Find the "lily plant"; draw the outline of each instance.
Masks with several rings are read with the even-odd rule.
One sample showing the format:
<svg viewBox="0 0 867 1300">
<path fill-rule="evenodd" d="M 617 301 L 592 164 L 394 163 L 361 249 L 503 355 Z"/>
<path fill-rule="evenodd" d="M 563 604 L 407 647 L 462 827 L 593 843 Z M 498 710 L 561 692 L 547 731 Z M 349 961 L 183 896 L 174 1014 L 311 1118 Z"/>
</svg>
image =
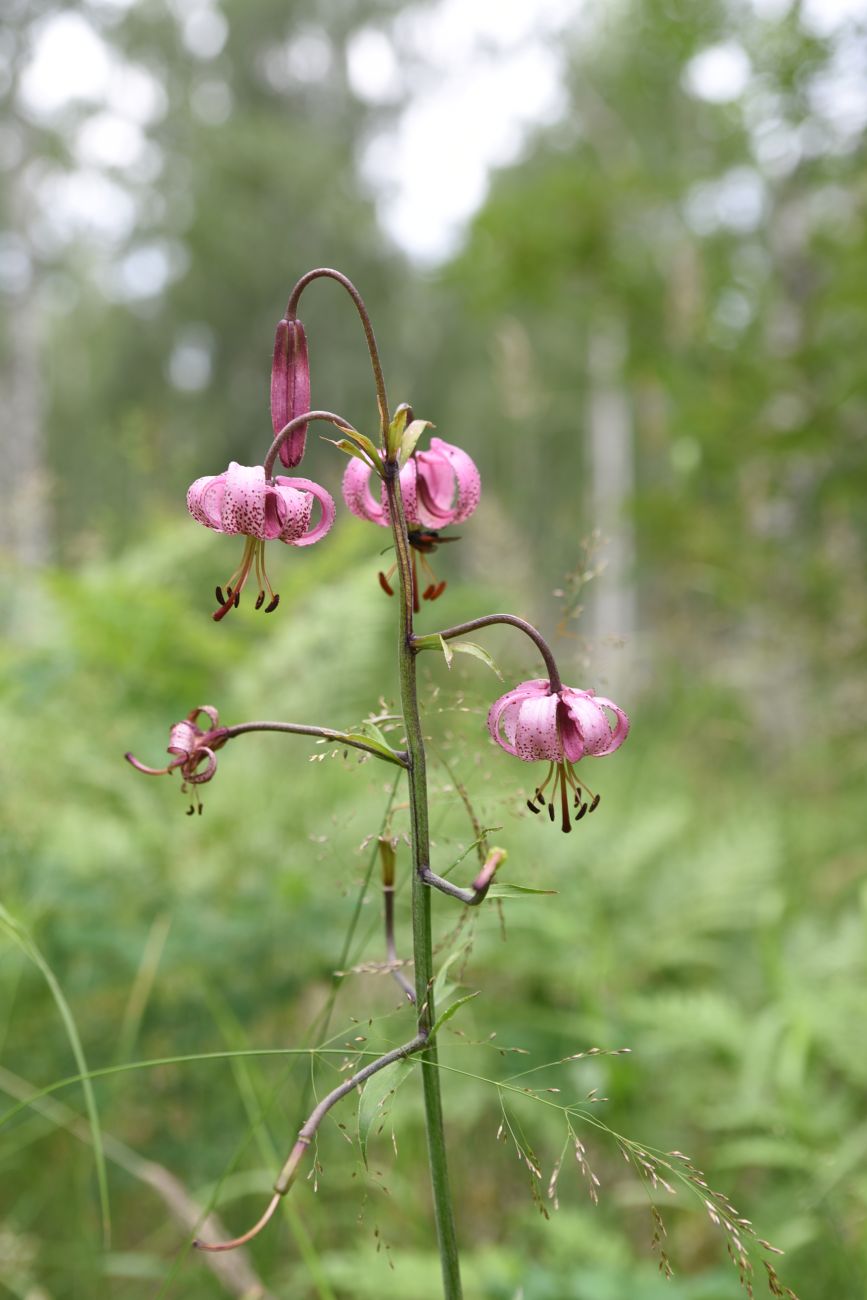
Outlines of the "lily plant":
<svg viewBox="0 0 867 1300">
<path fill-rule="evenodd" d="M 222 473 L 198 478 L 189 489 L 187 503 L 192 519 L 216 532 L 244 537 L 242 557 L 227 583 L 216 588 L 216 622 L 240 605 L 243 592 L 252 586 L 255 607 L 273 613 L 279 600 L 265 567 L 265 544 L 276 540 L 293 547 L 315 544 L 327 536 L 336 514 L 330 493 L 309 479 L 292 476 L 303 458 L 308 427 L 316 420 L 330 424 L 339 436 L 331 440 L 349 459 L 341 485 L 344 501 L 354 515 L 390 532 L 395 558 L 391 569 L 380 574 L 380 586 L 396 597 L 397 655 L 403 739 L 396 749 L 379 734 L 274 719 L 222 726 L 213 706 L 200 706 L 170 728 L 169 763 L 154 769 L 127 755 L 137 771 L 159 776 L 179 769 L 186 792 L 193 792 L 199 812 L 198 789 L 216 775 L 217 752 L 241 736 L 264 731 L 314 737 L 327 743 L 357 749 L 402 771 L 410 811 L 412 870 L 412 980 L 406 978 L 396 960 L 393 913 L 395 854 L 382 839 L 384 934 L 389 965 L 415 1015 L 414 1031 L 408 1040 L 356 1071 L 320 1100 L 302 1126 L 259 1221 L 232 1241 L 196 1241 L 202 1251 L 227 1251 L 246 1243 L 263 1229 L 294 1182 L 323 1119 L 333 1107 L 390 1064 L 410 1058 L 420 1059 L 434 1212 L 445 1296 L 452 1300 L 462 1295 L 457 1233 L 449 1178 L 437 1051 L 437 1014 L 431 929 L 431 902 L 435 890 L 467 908 L 483 905 L 507 852 L 487 846 L 475 876 L 466 888 L 436 873 L 431 852 L 425 743 L 419 707 L 418 658 L 426 650 L 479 649 L 463 639 L 485 627 L 508 626 L 528 638 L 544 663 L 545 675 L 522 683 L 491 704 L 487 727 L 494 742 L 523 762 L 547 762 L 547 770 L 527 803 L 534 813 L 545 806 L 564 832 L 598 806 L 599 798 L 575 772 L 580 760 L 613 754 L 628 736 L 629 720 L 619 705 L 590 691 L 564 686 L 551 647 L 537 629 L 516 614 L 496 613 L 420 635 L 413 624 L 422 600 L 437 601 L 447 585 L 432 574 L 427 557 L 441 545 L 458 539 L 449 530 L 470 520 L 481 498 L 481 478 L 474 460 L 465 449 L 436 436 L 421 445 L 431 426 L 406 404 L 390 409 L 373 329 L 360 293 L 344 275 L 329 268 L 316 268 L 297 281 L 276 332 L 271 379 L 272 440 L 260 466 L 232 464 Z M 311 408 L 307 338 L 297 314 L 302 292 L 320 277 L 335 280 L 349 293 L 361 319 L 371 360 L 379 414 L 377 437 L 365 436 L 338 413 Z M 274 474 L 277 460 L 290 474 Z"/>
</svg>

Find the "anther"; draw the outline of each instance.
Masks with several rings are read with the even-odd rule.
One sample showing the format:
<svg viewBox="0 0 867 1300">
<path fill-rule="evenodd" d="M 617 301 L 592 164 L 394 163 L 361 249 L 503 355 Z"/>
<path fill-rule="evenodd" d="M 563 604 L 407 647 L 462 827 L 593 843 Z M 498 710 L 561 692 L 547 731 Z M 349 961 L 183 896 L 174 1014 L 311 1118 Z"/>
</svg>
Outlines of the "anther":
<svg viewBox="0 0 867 1300">
<path fill-rule="evenodd" d="M 218 584 L 215 589 L 215 593 L 216 599 L 219 605 L 222 605 L 226 603 L 225 597 L 222 589 Z"/>
<path fill-rule="evenodd" d="M 257 597 L 255 604 L 255 609 L 259 610 L 263 604 L 265 599 L 265 594 L 264 590 L 260 590 Z"/>
<path fill-rule="evenodd" d="M 240 588 L 234 593 L 233 604 L 235 608 L 239 607 L 241 591 Z"/>
<path fill-rule="evenodd" d="M 447 584 L 445 580 L 443 580 L 435 587 L 429 598 L 432 602 L 440 597 L 445 589 Z"/>
<path fill-rule="evenodd" d="M 195 810 L 193 805 L 191 804 L 186 813 L 187 816 L 191 816 L 194 814 Z"/>
<path fill-rule="evenodd" d="M 591 812 L 595 811 L 600 801 L 600 794 L 595 794 L 589 806 L 588 811 Z"/>
<path fill-rule="evenodd" d="M 389 596 L 393 596 L 394 592 L 384 573 L 380 571 L 378 574 L 379 583 L 384 592 Z"/>
<path fill-rule="evenodd" d="M 436 584 L 432 583 L 422 592 L 422 598 L 425 600 L 429 600 L 433 599 L 433 594 L 436 588 Z"/>
<path fill-rule="evenodd" d="M 526 802 L 527 802 L 527 806 L 532 813 L 537 814 L 542 810 L 534 804 L 529 798 Z"/>
<path fill-rule="evenodd" d="M 268 614 L 274 611 L 277 607 L 280 599 L 279 593 L 274 595 L 271 601 L 265 608 L 265 613 Z"/>
<path fill-rule="evenodd" d="M 589 809 L 589 805 L 587 803 L 583 803 L 578 810 L 575 815 L 575 821 L 582 819 L 587 813 Z"/>
<path fill-rule="evenodd" d="M 548 807 L 549 818 L 553 822 L 555 819 L 555 811 L 553 803 L 549 802 Z"/>
</svg>

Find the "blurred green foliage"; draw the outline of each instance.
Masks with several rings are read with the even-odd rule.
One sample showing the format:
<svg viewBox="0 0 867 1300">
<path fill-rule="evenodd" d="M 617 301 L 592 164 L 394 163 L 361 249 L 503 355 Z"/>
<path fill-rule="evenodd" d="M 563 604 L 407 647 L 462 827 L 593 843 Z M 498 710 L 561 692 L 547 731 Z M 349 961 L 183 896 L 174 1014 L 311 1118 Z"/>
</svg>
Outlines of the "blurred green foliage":
<svg viewBox="0 0 867 1300">
<path fill-rule="evenodd" d="M 445 1028 L 444 1086 L 467 1294 L 497 1300 L 720 1300 L 739 1292 L 722 1235 L 687 1189 L 657 1197 L 675 1278 L 659 1277 L 647 1188 L 595 1120 L 645 1145 L 685 1151 L 786 1256 L 780 1272 L 801 1296 L 859 1297 L 867 1290 L 865 1048 L 864 726 L 865 586 L 865 243 L 862 129 L 822 116 L 820 90 L 867 41 L 861 21 L 824 36 L 792 9 L 636 0 L 574 24 L 565 111 L 495 183 L 461 251 L 441 273 L 421 274 L 384 245 L 354 160 L 382 116 L 353 96 L 343 71 L 346 42 L 367 23 L 389 30 L 394 4 L 224 3 L 229 41 L 206 68 L 183 48 L 171 10 L 148 0 L 129 7 L 79 6 L 119 54 L 148 69 L 165 91 L 166 111 L 149 131 L 164 163 L 157 178 L 134 181 L 138 220 L 117 258 L 151 240 L 183 249 L 182 268 L 157 298 L 112 302 L 103 295 L 106 251 L 41 238 L 33 176 L 69 166 L 87 103 L 48 123 L 9 113 L 26 148 L 4 171 L 2 223 L 29 239 L 55 564 L 24 579 L 12 556 L 2 581 L 8 632 L 0 650 L 2 906 L 31 934 L 69 1001 L 91 1070 L 212 1052 L 313 1047 L 328 1033 L 340 1056 L 265 1056 L 147 1066 L 94 1081 L 103 1134 L 160 1165 L 239 1229 L 251 1220 L 315 1088 L 325 1089 L 346 1055 L 407 1037 L 409 1016 L 383 975 L 351 969 L 381 960 L 378 897 L 366 893 L 346 963 L 340 957 L 392 785 L 389 771 L 280 736 L 249 736 L 225 749 L 199 819 L 169 780 L 148 780 L 122 765 L 124 750 L 156 764 L 170 724 L 198 703 L 216 703 L 225 721 L 272 716 L 345 728 L 394 705 L 393 608 L 375 584 L 384 535 L 345 519 L 322 548 L 276 556 L 282 605 L 275 617 L 209 621 L 211 589 L 234 565 L 233 545 L 178 517 L 189 479 L 262 454 L 271 334 L 294 277 L 312 264 L 337 263 L 360 283 L 375 319 L 393 400 L 406 399 L 478 460 L 486 486 L 483 507 L 436 566 L 451 582 L 423 629 L 505 607 L 555 626 L 566 680 L 603 687 L 619 656 L 563 613 L 551 591 L 581 568 L 590 529 L 587 355 L 599 331 L 623 336 L 620 382 L 635 425 L 635 492 L 624 508 L 635 532 L 639 675 L 617 687 L 634 720 L 629 745 L 588 777 L 604 794 L 599 811 L 567 838 L 524 812 L 530 773 L 489 744 L 483 717 L 499 685 L 478 661 L 424 659 L 437 854 L 446 868 L 474 839 L 452 773 L 510 853 L 504 878 L 558 893 L 487 905 L 462 925 L 445 899 L 437 904 L 438 939 L 460 994 L 482 990 Z M 103 1250 L 92 1149 L 67 1117 L 24 1109 L 0 1131 L 0 1280 L 16 1297 L 221 1296 L 224 1286 L 184 1249 L 188 1234 L 129 1162 L 109 1164 L 114 1243 Z M 437 1296 L 419 1100 L 410 1080 L 361 1164 L 350 1105 L 321 1134 L 317 1195 L 302 1182 L 289 1212 L 249 1253 L 275 1296 Z M 72 1050 L 46 979 L 6 934 L 0 943 L 0 1088 L 43 1087 L 77 1072 Z M 376 412 L 357 320 L 334 285 L 305 297 L 315 398 L 366 428 Z M 721 103 L 687 93 L 689 62 L 708 45 L 736 40 L 752 69 L 741 95 Z M 530 1079 L 540 1098 L 509 1096 L 508 1118 L 541 1163 L 541 1182 L 498 1137 L 503 1094 L 489 1081 L 596 1046 L 632 1051 L 551 1066 Z M 571 1155 L 562 1169 L 557 1212 L 545 1192 L 567 1132 L 557 1104 L 596 1091 L 581 1138 L 600 1184 L 598 1207 Z M 263 60 L 315 21 L 331 42 L 331 68 L 319 78 L 265 75 Z M 45 4 L 12 4 L 4 52 L 8 108 Z M 207 341 L 212 378 L 199 392 L 171 383 L 173 354 L 187 338 Z M 511 682 L 539 669 L 508 631 L 480 636 Z M 228 87 L 232 112 L 221 122 L 191 111 L 204 80 Z M 25 303 L 11 294 L 0 364 L 17 368 Z M 313 436 L 304 470 L 337 491 L 341 466 Z M 759 200 L 754 219 L 730 197 L 739 184 Z M 55 1097 L 85 1115 L 80 1084 Z M 400 895 L 400 947 L 408 945 L 406 898 Z M 330 1030 L 318 1017 L 338 989 Z M 392 829 L 406 830 L 399 794 Z"/>
</svg>

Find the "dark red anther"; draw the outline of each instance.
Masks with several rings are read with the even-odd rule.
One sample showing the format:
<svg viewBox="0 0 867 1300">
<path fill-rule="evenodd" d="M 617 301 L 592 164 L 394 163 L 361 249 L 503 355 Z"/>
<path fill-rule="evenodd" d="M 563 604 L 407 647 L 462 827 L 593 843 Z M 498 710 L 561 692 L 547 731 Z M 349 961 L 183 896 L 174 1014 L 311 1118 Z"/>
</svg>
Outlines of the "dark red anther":
<svg viewBox="0 0 867 1300">
<path fill-rule="evenodd" d="M 583 803 L 578 810 L 575 815 L 575 820 L 577 821 L 582 819 L 587 813 L 589 809 L 589 805 L 587 803 Z"/>
<path fill-rule="evenodd" d="M 279 594 L 275 594 L 270 602 L 265 609 L 265 613 L 268 614 L 276 610 L 279 603 L 280 598 Z"/>
<path fill-rule="evenodd" d="M 595 794 L 589 806 L 588 812 L 594 812 L 600 801 L 600 794 Z"/>
<path fill-rule="evenodd" d="M 186 813 L 187 816 L 191 816 L 194 814 L 195 810 L 193 805 L 191 804 L 189 808 Z"/>
<path fill-rule="evenodd" d="M 219 605 L 222 605 L 226 603 L 224 594 L 221 587 L 218 584 L 215 589 L 215 593 L 216 599 Z"/>
<path fill-rule="evenodd" d="M 429 598 L 431 601 L 435 601 L 441 596 L 448 583 L 444 580 L 435 586 Z"/>
<path fill-rule="evenodd" d="M 553 822 L 555 819 L 555 811 L 553 803 L 549 802 L 548 807 L 549 819 Z"/>
<path fill-rule="evenodd" d="M 235 608 L 239 607 L 241 591 L 240 588 L 234 593 L 233 600 L 233 604 Z"/>
<path fill-rule="evenodd" d="M 255 604 L 255 609 L 258 610 L 262 607 L 265 599 L 265 594 L 264 590 L 260 590 L 257 597 Z"/>
<path fill-rule="evenodd" d="M 390 597 L 394 595 L 393 589 L 389 583 L 384 573 L 380 571 L 378 574 L 379 583 L 384 592 Z"/>
<path fill-rule="evenodd" d="M 422 592 L 422 598 L 425 600 L 429 600 L 433 598 L 433 593 L 436 587 L 436 584 L 432 583 Z"/>
<path fill-rule="evenodd" d="M 542 810 L 535 805 L 532 801 L 528 799 L 527 802 L 527 806 L 532 813 L 537 814 Z"/>
</svg>

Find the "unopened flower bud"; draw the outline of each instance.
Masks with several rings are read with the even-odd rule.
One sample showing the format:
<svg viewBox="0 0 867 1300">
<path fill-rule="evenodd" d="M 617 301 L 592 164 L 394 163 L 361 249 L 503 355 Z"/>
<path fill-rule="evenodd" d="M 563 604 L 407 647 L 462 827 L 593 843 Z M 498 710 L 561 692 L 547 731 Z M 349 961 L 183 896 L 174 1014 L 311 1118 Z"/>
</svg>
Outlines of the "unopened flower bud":
<svg viewBox="0 0 867 1300">
<path fill-rule="evenodd" d="M 271 376 L 271 391 L 270 396 L 272 421 L 275 437 L 292 420 L 310 410 L 310 378 L 306 335 L 301 321 L 283 319 L 277 324 Z M 303 459 L 308 425 L 300 426 L 281 443 L 279 450 L 280 459 L 284 466 L 295 468 Z"/>
</svg>

